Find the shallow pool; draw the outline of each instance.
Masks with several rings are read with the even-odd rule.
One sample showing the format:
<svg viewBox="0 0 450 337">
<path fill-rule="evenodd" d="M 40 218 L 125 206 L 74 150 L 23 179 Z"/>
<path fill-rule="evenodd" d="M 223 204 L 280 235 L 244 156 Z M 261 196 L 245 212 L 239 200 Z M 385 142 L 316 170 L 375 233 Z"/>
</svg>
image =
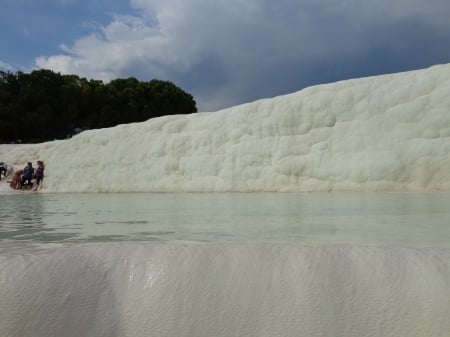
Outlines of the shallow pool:
<svg viewBox="0 0 450 337">
<path fill-rule="evenodd" d="M 0 211 L 0 241 L 58 242 L 169 241 L 220 242 L 318 242 L 405 243 L 446 245 L 450 243 L 450 194 L 331 194 L 323 193 L 301 194 L 235 194 L 33 194 L 2 195 Z"/>
</svg>

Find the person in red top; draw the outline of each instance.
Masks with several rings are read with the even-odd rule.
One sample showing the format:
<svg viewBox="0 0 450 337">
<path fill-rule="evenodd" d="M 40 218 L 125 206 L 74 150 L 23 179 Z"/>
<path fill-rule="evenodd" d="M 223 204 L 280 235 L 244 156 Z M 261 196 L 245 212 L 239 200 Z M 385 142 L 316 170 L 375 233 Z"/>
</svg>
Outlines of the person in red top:
<svg viewBox="0 0 450 337">
<path fill-rule="evenodd" d="M 10 187 L 14 189 L 21 189 L 22 185 L 21 184 L 21 176 L 23 172 L 23 170 L 17 170 L 19 171 L 15 171 L 14 173 L 11 181 L 7 181 L 10 183 Z"/>
</svg>

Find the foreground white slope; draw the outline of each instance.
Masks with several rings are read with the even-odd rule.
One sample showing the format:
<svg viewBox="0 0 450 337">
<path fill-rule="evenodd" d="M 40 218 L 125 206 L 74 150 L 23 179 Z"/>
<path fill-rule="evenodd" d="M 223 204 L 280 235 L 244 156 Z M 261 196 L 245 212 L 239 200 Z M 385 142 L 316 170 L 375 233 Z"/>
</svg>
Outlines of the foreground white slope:
<svg viewBox="0 0 450 337">
<path fill-rule="evenodd" d="M 182 336 L 210 337 L 214 336 L 309 337 L 313 336 L 380 337 L 430 337 L 447 336 L 450 329 L 450 287 L 450 249 L 443 249 L 345 245 L 323 246 L 260 244 L 143 244 L 127 244 L 70 246 L 43 250 L 4 247 L 6 253 L 0 254 L 0 299 L 0 335 L 6 337 L 105 337 Z"/>
<path fill-rule="evenodd" d="M 333 84 L 311 87 L 293 94 L 262 100 L 216 112 L 164 117 L 139 123 L 85 132 L 69 140 L 33 145 L 0 145 L 0 159 L 20 168 L 28 161 L 43 160 L 46 164 L 45 192 L 102 192 L 197 191 L 201 192 L 248 191 L 450 191 L 450 63 L 418 71 L 345 81 Z"/>
</svg>

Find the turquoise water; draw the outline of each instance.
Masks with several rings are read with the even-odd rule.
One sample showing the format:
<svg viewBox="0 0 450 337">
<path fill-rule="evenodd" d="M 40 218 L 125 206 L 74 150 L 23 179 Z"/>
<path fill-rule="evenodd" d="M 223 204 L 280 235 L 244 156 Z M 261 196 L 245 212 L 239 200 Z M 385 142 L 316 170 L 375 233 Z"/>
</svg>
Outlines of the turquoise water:
<svg viewBox="0 0 450 337">
<path fill-rule="evenodd" d="M 35 194 L 3 195 L 0 208 L 0 241 L 59 242 L 171 241 L 216 242 L 342 242 L 431 244 L 446 245 L 450 243 L 450 194 L 321 194 L 261 194 L 257 193 L 241 194 Z"/>
</svg>

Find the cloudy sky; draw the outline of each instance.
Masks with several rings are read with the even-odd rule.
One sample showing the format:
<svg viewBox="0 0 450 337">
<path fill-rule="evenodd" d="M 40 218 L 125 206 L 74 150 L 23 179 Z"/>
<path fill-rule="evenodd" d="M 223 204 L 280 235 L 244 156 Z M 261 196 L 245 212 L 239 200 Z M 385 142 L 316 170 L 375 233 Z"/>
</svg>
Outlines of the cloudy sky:
<svg viewBox="0 0 450 337">
<path fill-rule="evenodd" d="M 450 0 L 166 0 L 0 0 L 1 15 L 0 26 L 0 70 L 25 71 L 41 68 L 107 81 L 114 78 L 135 77 L 146 82 L 154 78 L 171 81 L 195 97 L 199 111 L 213 111 L 238 104 L 297 91 L 311 85 L 345 79 L 412 70 L 450 61 Z"/>
</svg>

